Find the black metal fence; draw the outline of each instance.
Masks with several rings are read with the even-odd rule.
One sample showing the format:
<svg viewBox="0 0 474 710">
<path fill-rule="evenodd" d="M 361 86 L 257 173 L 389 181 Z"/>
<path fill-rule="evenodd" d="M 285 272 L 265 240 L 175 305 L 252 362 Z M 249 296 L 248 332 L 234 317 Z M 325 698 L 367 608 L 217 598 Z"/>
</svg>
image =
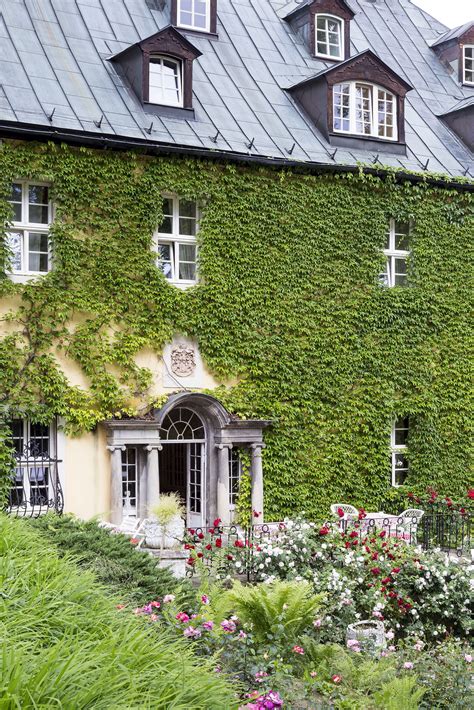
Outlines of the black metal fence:
<svg viewBox="0 0 474 710">
<path fill-rule="evenodd" d="M 421 547 L 424 550 L 439 548 L 443 551 L 470 558 L 473 539 L 473 519 L 472 510 L 465 510 L 463 514 L 445 509 L 428 510 L 420 519 L 415 514 L 403 516 L 382 514 L 373 517 L 333 520 L 326 523 L 328 530 L 339 530 L 351 538 L 360 541 L 366 538 L 376 537 Z M 188 539 L 185 547 L 190 551 L 186 574 L 191 577 L 198 574 L 241 575 L 250 582 L 258 576 L 259 571 L 258 566 L 262 560 L 259 554 L 262 543 L 271 539 L 274 545 L 284 544 L 288 531 L 284 522 L 241 527 L 236 525 L 213 528 L 199 528 L 188 531 Z"/>
</svg>

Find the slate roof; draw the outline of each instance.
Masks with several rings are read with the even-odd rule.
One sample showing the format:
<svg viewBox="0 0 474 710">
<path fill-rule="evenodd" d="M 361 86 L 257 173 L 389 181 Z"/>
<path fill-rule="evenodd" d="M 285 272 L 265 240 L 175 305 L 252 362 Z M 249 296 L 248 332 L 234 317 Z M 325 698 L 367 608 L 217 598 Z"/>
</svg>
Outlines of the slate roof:
<svg viewBox="0 0 474 710">
<path fill-rule="evenodd" d="M 297 3 L 278 0 L 218 0 L 218 39 L 181 31 L 203 54 L 194 62 L 193 91 L 194 120 L 153 116 L 153 129 L 149 135 L 150 114 L 144 112 L 136 96 L 109 57 L 170 24 L 169 0 L 0 0 L 0 131 L 11 121 L 18 127 L 34 126 L 123 138 L 191 150 L 197 149 L 286 160 L 294 143 L 291 160 L 328 164 L 354 165 L 373 162 L 373 151 L 339 148 L 333 161 L 333 149 L 284 88 L 326 69 L 331 64 L 312 57 L 303 41 L 282 18 Z M 349 0 L 356 17 L 351 21 L 351 56 L 369 48 L 415 88 L 406 95 L 406 127 L 407 157 L 386 152 L 380 143 L 379 162 L 416 171 L 429 160 L 429 170 L 462 176 L 468 167 L 474 175 L 474 156 L 438 116 L 458 102 L 474 96 L 474 89 L 461 86 L 429 45 L 448 29 L 407 0 Z"/>
</svg>

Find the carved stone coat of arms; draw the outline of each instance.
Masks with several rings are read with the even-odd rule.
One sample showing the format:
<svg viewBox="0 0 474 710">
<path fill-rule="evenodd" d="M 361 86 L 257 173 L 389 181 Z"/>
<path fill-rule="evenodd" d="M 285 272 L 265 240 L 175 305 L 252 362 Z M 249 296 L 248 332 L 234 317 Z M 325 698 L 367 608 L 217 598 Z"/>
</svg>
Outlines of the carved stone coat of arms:
<svg viewBox="0 0 474 710">
<path fill-rule="evenodd" d="M 193 348 L 187 345 L 180 344 L 171 351 L 171 369 L 174 374 L 181 377 L 184 377 L 192 375 L 196 367 L 195 352 Z"/>
</svg>

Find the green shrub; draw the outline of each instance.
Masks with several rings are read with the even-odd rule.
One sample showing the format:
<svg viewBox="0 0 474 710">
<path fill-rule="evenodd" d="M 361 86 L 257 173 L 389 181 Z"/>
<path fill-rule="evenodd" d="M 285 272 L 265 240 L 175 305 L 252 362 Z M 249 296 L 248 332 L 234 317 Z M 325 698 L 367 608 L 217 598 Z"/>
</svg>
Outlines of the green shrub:
<svg viewBox="0 0 474 710">
<path fill-rule="evenodd" d="M 190 597 L 192 590 L 187 582 L 180 583 L 168 570 L 157 567 L 156 561 L 146 553 L 135 549 L 124 535 L 113 534 L 102 528 L 94 520 L 83 522 L 69 515 L 61 516 L 51 514 L 32 520 L 31 525 L 40 530 L 50 543 L 54 543 L 60 555 L 72 555 L 81 566 L 92 571 L 100 581 L 110 587 L 123 601 L 136 605 L 141 605 L 148 601 L 172 592 L 180 598 Z"/>
<path fill-rule="evenodd" d="M 232 590 L 227 593 L 227 597 L 232 608 L 242 622 L 251 626 L 255 638 L 261 642 L 279 639 L 291 643 L 297 640 L 299 635 L 306 629 L 311 626 L 315 614 L 321 606 L 322 596 L 313 594 L 312 587 L 308 582 L 294 582 L 279 581 L 272 584 L 262 584 L 255 586 L 244 586 L 237 583 Z"/>
<path fill-rule="evenodd" d="M 198 668 L 191 648 L 162 629 L 151 629 L 144 619 L 115 609 L 113 597 L 97 583 L 92 574 L 78 569 L 72 561 L 58 556 L 53 546 L 46 544 L 44 537 L 23 521 L 0 516 L 0 625 L 3 649 L 0 658 L 0 709 L 7 710 L 22 708 L 51 708 L 109 710 L 141 709 L 188 710 L 230 709 L 236 707 L 235 696 L 222 676 L 214 674 L 215 658 L 200 659 Z"/>
</svg>

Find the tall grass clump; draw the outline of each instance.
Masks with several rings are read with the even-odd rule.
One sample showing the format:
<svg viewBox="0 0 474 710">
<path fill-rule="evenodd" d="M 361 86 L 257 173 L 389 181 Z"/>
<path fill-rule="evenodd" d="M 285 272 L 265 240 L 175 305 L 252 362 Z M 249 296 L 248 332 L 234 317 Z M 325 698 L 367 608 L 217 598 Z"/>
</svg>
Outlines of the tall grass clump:
<svg viewBox="0 0 474 710">
<path fill-rule="evenodd" d="M 222 677 L 214 672 L 215 658 L 196 659 L 191 648 L 184 640 L 174 639 L 163 630 L 124 610 L 118 612 L 115 598 L 96 581 L 92 573 L 79 569 L 71 559 L 59 557 L 54 547 L 46 543 L 45 538 L 24 521 L 0 515 L 0 636 L 2 648 L 0 655 L 0 709 L 51 708 L 109 710 L 141 709 L 186 710 L 232 709 L 236 707 L 235 694 Z"/>
<path fill-rule="evenodd" d="M 110 587 L 124 601 L 140 606 L 152 599 L 172 593 L 178 596 L 183 603 L 192 597 L 191 585 L 186 581 L 179 582 L 168 570 L 157 567 L 156 561 L 145 552 L 137 550 L 124 535 L 114 534 L 100 527 L 95 520 L 82 521 L 71 515 L 63 515 L 49 514 L 30 521 L 31 525 L 42 532 L 49 542 L 56 546 L 59 555 L 72 555 L 81 567 L 92 571 L 100 582 Z"/>
</svg>

